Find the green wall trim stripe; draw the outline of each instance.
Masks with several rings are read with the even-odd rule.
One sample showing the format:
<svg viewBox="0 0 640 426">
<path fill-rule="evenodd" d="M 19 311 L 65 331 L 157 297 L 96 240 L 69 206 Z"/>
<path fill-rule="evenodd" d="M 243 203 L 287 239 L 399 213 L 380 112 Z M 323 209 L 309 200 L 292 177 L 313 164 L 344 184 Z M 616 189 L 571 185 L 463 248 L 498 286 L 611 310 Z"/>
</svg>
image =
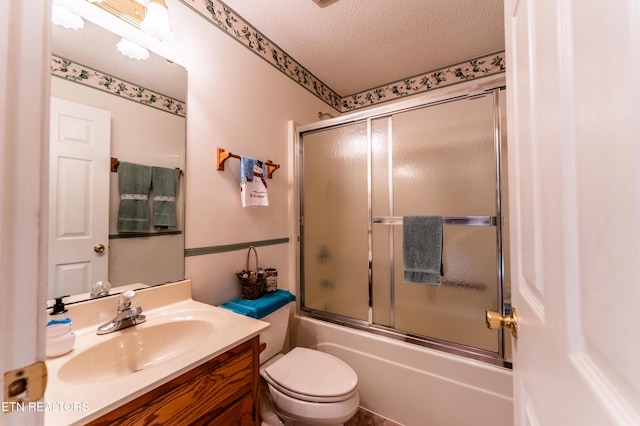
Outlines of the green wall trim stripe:
<svg viewBox="0 0 640 426">
<path fill-rule="evenodd" d="M 274 239 L 257 241 L 238 243 L 226 245 L 205 247 L 193 248 L 185 249 L 185 257 L 204 255 L 211 254 L 228 252 L 242 250 L 246 249 L 251 246 L 257 247 L 284 244 L 289 243 L 289 238 L 280 238 Z"/>
<path fill-rule="evenodd" d="M 172 235 L 179 235 L 183 233 L 179 229 L 174 231 L 154 232 L 136 232 L 130 233 L 112 234 L 108 235 L 110 240 L 115 239 L 140 238 L 155 237 L 161 236 Z"/>
</svg>

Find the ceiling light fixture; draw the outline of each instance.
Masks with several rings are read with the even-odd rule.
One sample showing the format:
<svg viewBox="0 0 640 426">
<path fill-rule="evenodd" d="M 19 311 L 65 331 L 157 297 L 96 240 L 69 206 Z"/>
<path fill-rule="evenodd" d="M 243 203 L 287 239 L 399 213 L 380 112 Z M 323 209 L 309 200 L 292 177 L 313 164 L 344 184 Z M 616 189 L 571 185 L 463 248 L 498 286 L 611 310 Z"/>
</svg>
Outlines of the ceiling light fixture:
<svg viewBox="0 0 640 426">
<path fill-rule="evenodd" d="M 117 17 L 123 21 L 142 31 L 147 35 L 160 41 L 165 42 L 173 39 L 173 35 L 170 28 L 168 9 L 165 0 L 88 0 L 95 5 Z"/>
</svg>

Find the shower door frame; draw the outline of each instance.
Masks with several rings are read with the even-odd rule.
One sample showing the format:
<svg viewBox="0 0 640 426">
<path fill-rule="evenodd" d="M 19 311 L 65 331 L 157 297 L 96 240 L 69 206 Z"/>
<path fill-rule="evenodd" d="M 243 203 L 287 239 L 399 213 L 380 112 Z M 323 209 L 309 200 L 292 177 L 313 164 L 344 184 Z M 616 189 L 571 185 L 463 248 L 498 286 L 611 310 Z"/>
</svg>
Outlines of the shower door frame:
<svg viewBox="0 0 640 426">
<path fill-rule="evenodd" d="M 502 121 L 499 106 L 499 91 L 505 89 L 505 75 L 501 74 L 480 80 L 462 83 L 447 89 L 442 89 L 422 95 L 418 95 L 409 100 L 401 101 L 355 113 L 296 127 L 295 134 L 294 160 L 297 179 L 298 212 L 297 281 L 300 302 L 297 307 L 297 314 L 317 319 L 418 345 L 504 367 L 512 368 L 511 360 L 505 360 L 505 331 L 498 330 L 498 351 L 495 352 L 400 330 L 373 322 L 372 240 L 374 218 L 372 208 L 371 168 L 372 120 L 390 117 L 395 114 L 484 95 L 493 95 L 493 127 L 496 168 L 496 218 L 490 217 L 490 223 L 496 225 L 497 275 L 497 291 L 496 298 L 499 309 L 503 315 L 509 309 L 504 302 L 504 261 L 502 192 Z M 303 191 L 304 179 L 302 165 L 303 134 L 317 132 L 358 123 L 367 123 L 368 157 L 367 161 L 368 181 L 368 245 L 369 249 L 368 288 L 368 320 L 363 320 L 305 307 L 305 290 L 302 284 L 304 273 L 304 260 L 302 251 L 304 220 L 304 195 Z M 391 305 L 393 310 L 393 299 L 392 295 Z M 391 289 L 393 294 L 393 281 Z"/>
</svg>

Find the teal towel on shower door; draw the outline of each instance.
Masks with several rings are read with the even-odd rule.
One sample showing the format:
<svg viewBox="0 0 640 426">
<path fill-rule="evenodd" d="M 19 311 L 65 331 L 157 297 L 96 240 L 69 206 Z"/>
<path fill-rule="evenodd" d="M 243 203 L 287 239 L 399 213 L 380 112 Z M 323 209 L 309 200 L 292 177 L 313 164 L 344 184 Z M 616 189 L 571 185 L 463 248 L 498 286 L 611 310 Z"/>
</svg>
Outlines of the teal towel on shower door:
<svg viewBox="0 0 640 426">
<path fill-rule="evenodd" d="M 404 280 L 411 282 L 423 282 L 441 286 L 443 271 L 442 261 L 443 239 L 443 218 L 439 216 L 404 216 L 403 221 L 403 248 Z"/>
</svg>

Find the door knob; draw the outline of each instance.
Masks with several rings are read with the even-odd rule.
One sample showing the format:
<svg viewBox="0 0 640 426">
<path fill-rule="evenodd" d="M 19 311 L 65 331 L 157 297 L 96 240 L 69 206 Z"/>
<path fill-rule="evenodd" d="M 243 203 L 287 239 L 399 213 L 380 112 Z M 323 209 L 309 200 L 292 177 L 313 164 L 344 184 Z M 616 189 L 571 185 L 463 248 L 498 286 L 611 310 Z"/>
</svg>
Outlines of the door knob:
<svg viewBox="0 0 640 426">
<path fill-rule="evenodd" d="M 502 327 L 509 328 L 513 337 L 517 339 L 518 335 L 517 326 L 517 314 L 515 308 L 511 308 L 510 314 L 508 316 L 504 316 L 497 312 L 492 310 L 486 309 L 486 322 L 487 328 L 492 330 L 496 330 Z"/>
<path fill-rule="evenodd" d="M 103 253 L 105 250 L 105 245 L 101 243 L 100 243 L 93 245 L 93 250 L 97 253 Z"/>
</svg>

